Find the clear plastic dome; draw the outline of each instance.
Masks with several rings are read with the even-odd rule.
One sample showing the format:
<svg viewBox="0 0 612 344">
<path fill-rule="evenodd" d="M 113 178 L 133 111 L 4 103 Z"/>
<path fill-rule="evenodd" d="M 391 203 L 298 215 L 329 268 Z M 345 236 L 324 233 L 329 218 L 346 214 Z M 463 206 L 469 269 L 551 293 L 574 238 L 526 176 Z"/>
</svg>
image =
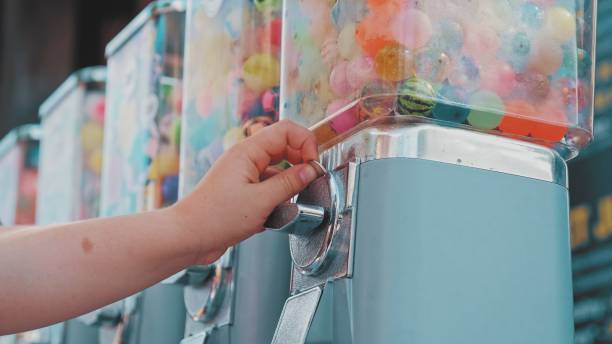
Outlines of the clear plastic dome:
<svg viewBox="0 0 612 344">
<path fill-rule="evenodd" d="M 158 208 L 172 203 L 177 199 L 179 166 L 184 35 L 185 1 L 154 1 L 124 29 L 105 49 L 108 59 L 107 100 L 101 206 L 101 216 L 119 215 Z"/>
<path fill-rule="evenodd" d="M 312 127 L 324 149 L 363 126 L 367 126 L 381 117 L 405 118 L 416 117 L 445 125 L 451 125 L 536 142 L 556 149 L 567 159 L 592 140 L 594 55 L 594 39 L 596 2 L 587 0 L 359 0 L 285 0 L 281 109 L 281 116 Z"/>
<path fill-rule="evenodd" d="M 281 26 L 281 0 L 260 1 L 244 0 L 211 1 L 199 0 L 190 0 L 188 4 L 186 45 L 183 141 L 181 160 L 181 194 L 189 192 L 224 151 L 243 138 L 272 123 L 277 119 L 279 97 Z"/>
<path fill-rule="evenodd" d="M 36 125 L 26 125 L 13 130 L 0 141 L 0 176 L 2 176 L 2 183 L 0 183 L 0 220 L 3 225 L 31 225 L 36 223 L 36 210 L 38 175 L 39 148 L 40 128 Z"/>
<path fill-rule="evenodd" d="M 106 67 L 92 67 L 75 72 L 44 102 L 39 111 L 41 119 L 41 150 L 39 167 L 37 223 L 42 224 L 60 223 L 97 217 L 99 213 L 99 204 L 102 162 L 102 153 L 104 129 Z"/>
</svg>

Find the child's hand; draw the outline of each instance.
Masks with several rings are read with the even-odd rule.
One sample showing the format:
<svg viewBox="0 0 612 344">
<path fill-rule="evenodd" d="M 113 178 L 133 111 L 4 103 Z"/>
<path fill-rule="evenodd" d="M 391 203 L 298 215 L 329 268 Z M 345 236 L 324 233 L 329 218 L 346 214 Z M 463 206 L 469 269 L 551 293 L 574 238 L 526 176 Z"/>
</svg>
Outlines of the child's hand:
<svg viewBox="0 0 612 344">
<path fill-rule="evenodd" d="M 316 169 L 305 163 L 318 159 L 318 155 L 316 139 L 310 131 L 289 121 L 282 121 L 258 132 L 230 149 L 218 160 L 193 192 L 174 206 L 179 221 L 193 243 L 198 245 L 197 263 L 203 264 L 213 262 L 229 247 L 261 231 L 267 218 L 276 206 L 297 194 L 318 177 Z M 287 159 L 294 166 L 283 172 L 271 166 Z"/>
<path fill-rule="evenodd" d="M 0 298 L 3 302 L 0 308 L 0 335 L 42 327 L 77 316 L 135 293 L 191 265 L 211 263 L 220 257 L 226 249 L 260 231 L 267 217 L 276 206 L 300 191 L 318 176 L 313 167 L 304 163 L 318 158 L 316 139 L 308 130 L 290 122 L 282 122 L 262 130 L 231 149 L 218 161 L 194 191 L 172 207 L 150 212 L 57 225 L 19 229 L 0 235 L 0 261 L 4 265 L 0 272 Z M 283 173 L 269 167 L 285 159 L 296 165 Z"/>
</svg>

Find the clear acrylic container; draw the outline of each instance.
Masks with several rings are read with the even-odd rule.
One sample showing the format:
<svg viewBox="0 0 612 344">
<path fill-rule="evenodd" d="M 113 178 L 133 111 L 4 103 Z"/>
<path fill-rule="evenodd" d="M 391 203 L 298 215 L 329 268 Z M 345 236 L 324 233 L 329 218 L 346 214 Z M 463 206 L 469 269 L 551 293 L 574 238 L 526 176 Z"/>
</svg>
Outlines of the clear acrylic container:
<svg viewBox="0 0 612 344">
<path fill-rule="evenodd" d="M 76 71 L 43 103 L 39 110 L 41 121 L 41 153 L 40 158 L 37 223 L 42 224 L 60 223 L 98 217 L 99 213 L 100 185 L 104 128 L 106 67 L 92 67 Z"/>
<path fill-rule="evenodd" d="M 181 164 L 181 194 L 191 191 L 217 158 L 235 143 L 277 120 L 279 99 L 281 29 L 281 0 L 263 1 L 241 0 L 214 1 L 190 0 L 188 8 L 185 71 L 184 118 Z"/>
<path fill-rule="evenodd" d="M 382 118 L 394 121 L 427 121 L 535 142 L 556 149 L 564 158 L 571 158 L 592 139 L 595 26 L 596 0 L 470 0 L 367 0 L 289 1 L 285 3 L 281 95 L 281 118 L 288 118 L 312 127 L 323 149 L 332 145 L 365 126 L 371 125 Z"/>
<path fill-rule="evenodd" d="M 3 225 L 31 225 L 36 223 L 36 209 L 37 191 L 40 128 L 36 125 L 26 125 L 14 129 L 0 141 L 0 176 L 2 181 L 0 185 L 0 220 Z"/>
<path fill-rule="evenodd" d="M 106 52 L 108 60 L 107 99 L 105 130 L 104 161 L 102 183 L 101 216 L 108 216 L 124 214 L 153 209 L 169 205 L 177 199 L 178 189 L 182 95 L 185 1 L 154 1 L 144 10 L 115 38 L 107 45 Z"/>
</svg>

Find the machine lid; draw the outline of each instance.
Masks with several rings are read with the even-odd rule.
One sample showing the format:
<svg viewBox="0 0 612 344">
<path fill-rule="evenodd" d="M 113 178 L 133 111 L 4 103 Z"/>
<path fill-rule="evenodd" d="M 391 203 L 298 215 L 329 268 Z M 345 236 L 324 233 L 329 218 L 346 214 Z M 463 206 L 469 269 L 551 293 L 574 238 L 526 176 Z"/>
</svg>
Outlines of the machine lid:
<svg viewBox="0 0 612 344">
<path fill-rule="evenodd" d="M 7 154 L 15 145 L 18 141 L 27 140 L 31 140 L 36 141 L 40 140 L 41 134 L 41 130 L 39 124 L 27 124 L 15 128 L 8 133 L 4 137 L 0 142 L 0 158 Z"/>
<path fill-rule="evenodd" d="M 105 54 L 107 58 L 115 54 L 119 50 L 151 19 L 159 15 L 174 12 L 184 12 L 186 9 L 186 0 L 159 0 L 151 3 L 132 20 L 123 30 L 108 43 L 105 50 Z"/>
<path fill-rule="evenodd" d="M 50 114 L 66 97 L 69 93 L 81 84 L 100 83 L 106 82 L 106 66 L 93 66 L 81 69 L 74 72 L 43 102 L 39 109 L 39 117 L 44 118 Z"/>
<path fill-rule="evenodd" d="M 495 135 L 429 123 L 408 117 L 401 120 L 395 118 L 383 118 L 360 130 L 322 153 L 322 162 L 329 171 L 352 161 L 362 162 L 390 158 L 415 158 L 475 168 L 520 176 L 554 183 L 564 187 L 568 187 L 567 166 L 565 161 L 555 150 L 533 143 Z"/>
</svg>

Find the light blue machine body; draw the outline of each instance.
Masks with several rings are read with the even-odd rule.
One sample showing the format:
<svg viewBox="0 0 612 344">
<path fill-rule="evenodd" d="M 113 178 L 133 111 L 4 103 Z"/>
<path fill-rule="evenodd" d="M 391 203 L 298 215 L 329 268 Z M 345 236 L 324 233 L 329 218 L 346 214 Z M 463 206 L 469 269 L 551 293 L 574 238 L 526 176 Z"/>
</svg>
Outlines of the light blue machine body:
<svg viewBox="0 0 612 344">
<path fill-rule="evenodd" d="M 443 343 L 498 344 L 573 344 L 573 317 L 568 225 L 568 193 L 565 187 L 549 182 L 473 168 L 416 159 L 393 158 L 368 162 L 360 165 L 356 215 L 353 277 L 334 281 L 325 287 L 307 338 L 306 343 L 362 344 L 371 343 L 404 343 L 437 344 Z"/>
<path fill-rule="evenodd" d="M 354 343 L 408 343 L 431 344 L 443 343 L 498 344 L 568 344 L 573 342 L 573 322 L 567 188 L 554 183 L 479 169 L 423 160 L 399 158 L 368 162 L 360 165 L 356 224 L 353 278 L 346 284 Z"/>
<path fill-rule="evenodd" d="M 322 182 L 316 182 L 297 199 L 297 204 L 326 206 L 318 195 L 336 194 L 334 220 L 317 229 L 308 237 L 290 235 L 290 242 L 311 244 L 325 227 L 332 235 L 329 258 L 314 275 L 297 265 L 319 250 L 296 251 L 293 257 L 292 296 L 286 303 L 274 337 L 274 344 L 332 344 L 407 343 L 430 344 L 462 343 L 477 344 L 572 344 L 574 335 L 567 179 L 567 166 L 555 152 L 535 145 L 449 128 L 441 128 L 418 123 L 404 128 L 385 125 L 368 129 L 326 153 L 323 160 L 331 175 L 329 192 Z"/>
</svg>

